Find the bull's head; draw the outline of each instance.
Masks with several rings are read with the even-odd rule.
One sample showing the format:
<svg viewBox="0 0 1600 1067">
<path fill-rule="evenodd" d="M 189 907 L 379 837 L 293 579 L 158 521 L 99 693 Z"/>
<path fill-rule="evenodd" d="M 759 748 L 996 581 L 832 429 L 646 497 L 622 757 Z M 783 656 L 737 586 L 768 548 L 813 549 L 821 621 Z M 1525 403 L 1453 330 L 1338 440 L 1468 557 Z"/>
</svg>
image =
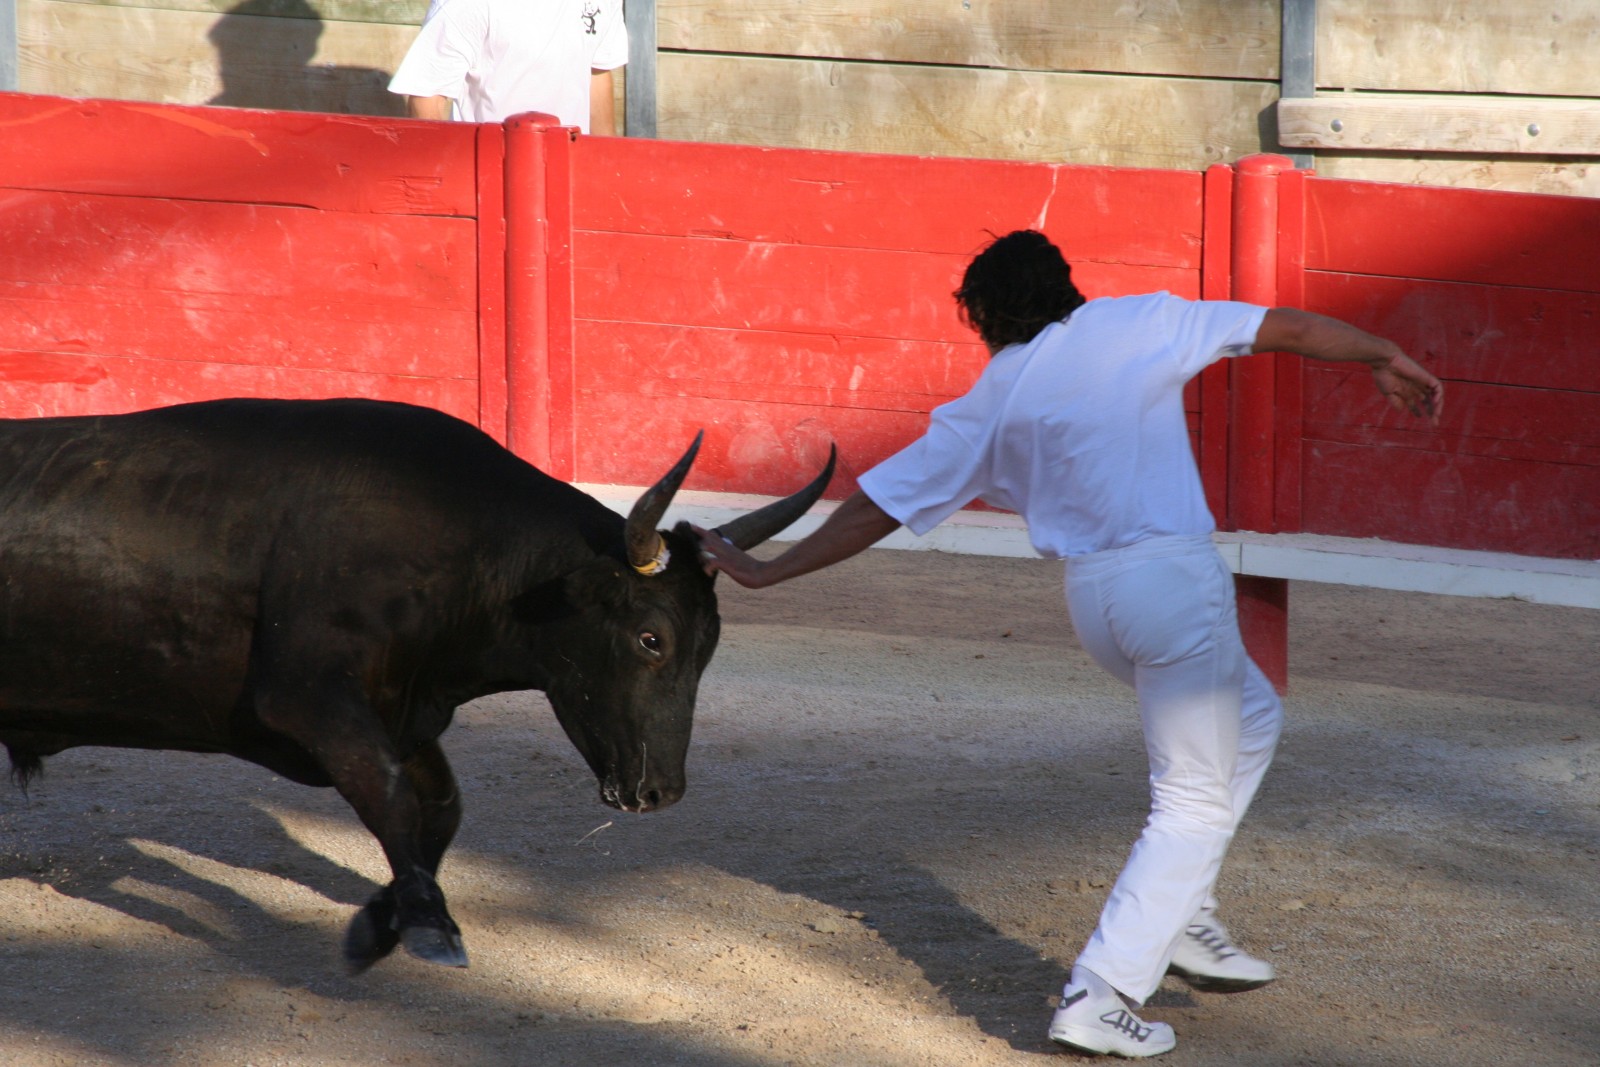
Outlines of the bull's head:
<svg viewBox="0 0 1600 1067">
<path fill-rule="evenodd" d="M 563 625 L 546 693 L 563 727 L 599 780 L 602 801 L 621 810 L 644 812 L 671 805 L 685 790 L 685 764 L 699 680 L 717 645 L 720 625 L 712 578 L 702 571 L 696 538 L 685 522 L 668 532 L 656 528 L 692 464 L 700 444 L 699 435 L 678 463 L 634 504 L 625 524 L 626 562 L 603 555 L 566 576 L 563 599 L 576 616 Z M 730 542 L 747 549 L 764 542 L 801 517 L 820 496 L 834 471 L 833 455 L 819 476 L 797 493 L 730 522 L 719 530 Z"/>
</svg>

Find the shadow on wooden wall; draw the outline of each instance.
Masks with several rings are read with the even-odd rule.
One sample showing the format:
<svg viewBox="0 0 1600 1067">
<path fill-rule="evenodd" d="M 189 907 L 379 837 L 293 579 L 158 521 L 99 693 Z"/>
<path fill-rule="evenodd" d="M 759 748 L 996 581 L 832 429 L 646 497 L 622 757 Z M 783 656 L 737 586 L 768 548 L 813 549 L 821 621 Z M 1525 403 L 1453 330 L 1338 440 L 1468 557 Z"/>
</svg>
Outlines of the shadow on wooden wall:
<svg viewBox="0 0 1600 1067">
<path fill-rule="evenodd" d="M 392 72 L 376 68 L 313 63 L 325 25 L 315 9 L 305 0 L 244 0 L 219 18 L 206 36 L 216 49 L 222 91 L 205 103 L 221 106 L 401 116 L 405 114 L 404 98 L 386 91 Z M 273 20 L 264 28 L 263 19 Z"/>
</svg>

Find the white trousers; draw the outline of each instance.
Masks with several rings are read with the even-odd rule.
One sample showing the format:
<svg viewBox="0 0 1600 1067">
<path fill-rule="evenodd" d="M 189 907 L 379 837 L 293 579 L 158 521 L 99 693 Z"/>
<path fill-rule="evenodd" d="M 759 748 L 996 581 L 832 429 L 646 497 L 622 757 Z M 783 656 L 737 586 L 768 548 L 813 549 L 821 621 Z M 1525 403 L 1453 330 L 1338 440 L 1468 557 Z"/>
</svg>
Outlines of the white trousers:
<svg viewBox="0 0 1600 1067">
<path fill-rule="evenodd" d="M 1150 770 L 1151 812 L 1107 900 L 1097 927 L 1077 961 L 1140 1005 L 1154 992 L 1187 925 L 1203 910 L 1217 906 L 1212 890 L 1229 843 L 1273 756 L 1284 714 L 1275 690 L 1245 651 L 1238 628 L 1233 578 L 1209 536 L 1152 538 L 1132 546 L 1068 560 L 1065 583 L 1068 611 L 1083 647 L 1097 663 L 1136 690 Z"/>
</svg>

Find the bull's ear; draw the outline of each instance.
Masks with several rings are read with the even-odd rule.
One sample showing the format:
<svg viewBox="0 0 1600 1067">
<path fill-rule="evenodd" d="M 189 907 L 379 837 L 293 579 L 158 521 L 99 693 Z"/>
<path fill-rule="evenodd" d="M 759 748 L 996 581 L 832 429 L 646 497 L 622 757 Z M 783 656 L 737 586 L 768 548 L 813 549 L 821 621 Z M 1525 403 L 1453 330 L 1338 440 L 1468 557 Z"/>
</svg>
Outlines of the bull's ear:
<svg viewBox="0 0 1600 1067">
<path fill-rule="evenodd" d="M 557 622 L 575 615 L 585 607 L 620 608 L 626 605 L 631 587 L 622 564 L 608 557 L 600 557 L 562 576 L 535 586 L 514 599 L 513 610 L 518 621 L 533 624 Z"/>
<path fill-rule="evenodd" d="M 531 625 L 541 625 L 561 621 L 575 614 L 573 603 L 567 596 L 565 578 L 559 578 L 538 584 L 512 599 L 511 606 L 513 617 L 520 623 Z"/>
</svg>

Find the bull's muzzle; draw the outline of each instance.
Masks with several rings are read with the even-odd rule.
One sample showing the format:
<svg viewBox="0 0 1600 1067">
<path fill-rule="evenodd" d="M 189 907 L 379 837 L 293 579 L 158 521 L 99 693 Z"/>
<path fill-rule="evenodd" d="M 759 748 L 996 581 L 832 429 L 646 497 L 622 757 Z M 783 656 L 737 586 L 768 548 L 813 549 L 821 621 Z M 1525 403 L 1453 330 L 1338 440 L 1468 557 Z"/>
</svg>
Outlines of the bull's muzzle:
<svg viewBox="0 0 1600 1067">
<path fill-rule="evenodd" d="M 685 791 L 685 786 L 681 781 L 674 783 L 652 782 L 648 776 L 628 787 L 621 785 L 615 774 L 609 774 L 600 782 L 600 796 L 603 803 L 619 810 L 636 813 L 646 813 L 667 807 L 681 799 Z"/>
</svg>

